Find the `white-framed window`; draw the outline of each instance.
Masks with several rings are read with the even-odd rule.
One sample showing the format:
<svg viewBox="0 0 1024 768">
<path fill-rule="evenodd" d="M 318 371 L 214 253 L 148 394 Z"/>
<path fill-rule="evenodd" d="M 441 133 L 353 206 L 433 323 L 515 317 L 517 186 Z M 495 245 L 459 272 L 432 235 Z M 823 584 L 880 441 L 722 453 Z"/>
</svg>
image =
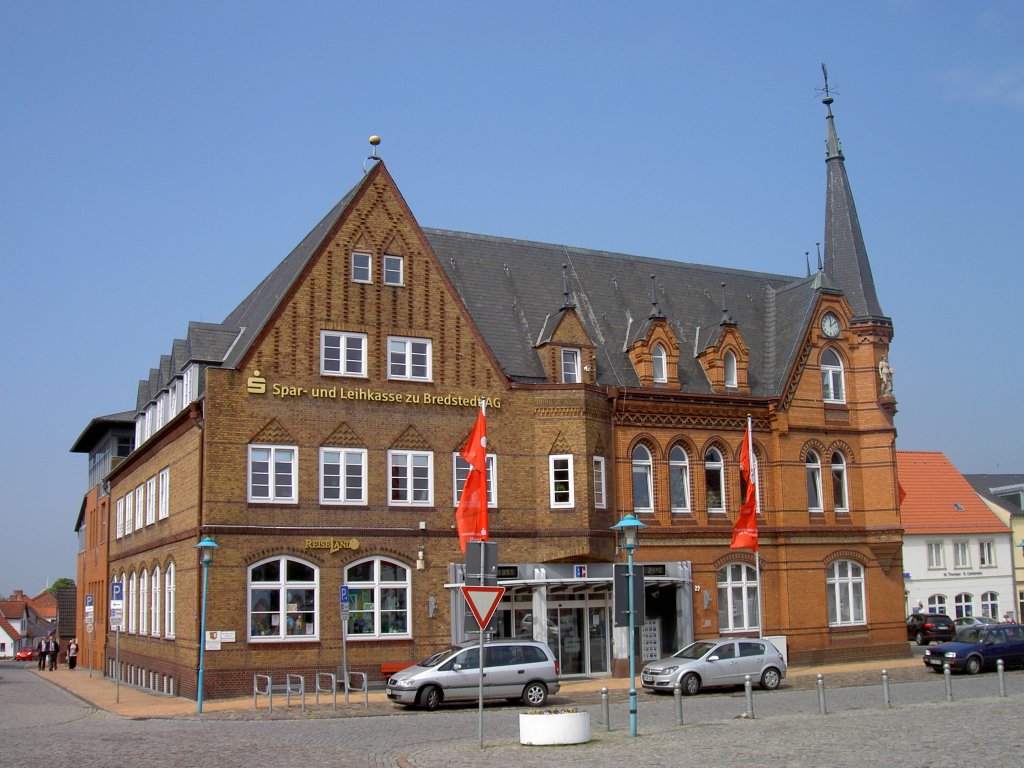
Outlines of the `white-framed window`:
<svg viewBox="0 0 1024 768">
<path fill-rule="evenodd" d="M 737 371 L 737 360 L 735 355 L 731 350 L 727 350 L 724 356 L 724 374 L 725 386 L 729 388 L 735 388 L 738 386 Z"/>
<path fill-rule="evenodd" d="M 137 580 L 134 570 L 130 575 L 128 580 L 129 590 L 127 618 L 128 628 L 127 630 L 129 634 L 135 634 L 137 630 Z"/>
<path fill-rule="evenodd" d="M 947 599 L 945 595 L 937 594 L 929 595 L 928 602 L 928 611 L 932 613 L 941 613 L 945 614 L 947 611 Z"/>
<path fill-rule="evenodd" d="M 134 506 L 133 502 L 134 496 L 134 491 L 129 491 L 124 498 L 125 498 L 125 508 L 124 533 L 128 534 L 132 532 L 134 528 L 134 517 L 133 512 Z"/>
<path fill-rule="evenodd" d="M 428 339 L 397 337 L 388 337 L 388 380 L 432 381 L 432 341 Z"/>
<path fill-rule="evenodd" d="M 998 600 L 998 593 L 991 591 L 982 594 L 980 599 L 982 616 L 992 618 L 998 620 L 1000 619 Z"/>
<path fill-rule="evenodd" d="M 367 504 L 367 453 L 366 449 L 323 447 L 320 450 L 320 503 L 325 504 Z"/>
<path fill-rule="evenodd" d="M 719 569 L 717 579 L 719 632 L 725 632 L 753 630 L 759 627 L 759 598 L 756 570 L 746 563 L 730 563 Z"/>
<path fill-rule="evenodd" d="M 407 565 L 384 557 L 372 557 L 352 564 L 345 569 L 344 582 L 349 588 L 349 610 L 347 633 L 348 639 L 399 638 L 412 637 L 410 602 L 411 594 L 411 573 Z"/>
<path fill-rule="evenodd" d="M 169 384 L 168 399 L 168 409 L 169 407 L 168 421 L 181 410 L 179 406 L 180 398 L 180 380 L 176 378 Z"/>
<path fill-rule="evenodd" d="M 928 566 L 929 569 L 939 569 L 944 568 L 944 546 L 942 541 L 931 541 L 926 544 L 927 548 Z"/>
<path fill-rule="evenodd" d="M 144 525 L 145 486 L 141 484 L 135 489 L 135 519 L 134 526 L 135 530 L 141 530 Z"/>
<path fill-rule="evenodd" d="M 328 375 L 362 377 L 367 377 L 367 334 L 359 333 L 341 332 L 321 330 L 321 364 L 320 369 L 321 375 Z"/>
<path fill-rule="evenodd" d="M 385 254 L 383 258 L 383 284 L 391 286 L 404 286 L 404 257 L 395 255 Z"/>
<path fill-rule="evenodd" d="M 389 481 L 389 505 L 414 505 L 429 506 L 433 504 L 433 452 L 388 450 Z"/>
<path fill-rule="evenodd" d="M 123 496 L 116 501 L 116 538 L 122 538 L 125 531 L 125 500 Z"/>
<path fill-rule="evenodd" d="M 457 453 L 453 453 L 453 506 L 458 507 L 471 466 Z M 486 473 L 487 505 L 489 509 L 497 507 L 496 494 L 496 455 L 489 452 L 486 456 Z"/>
<path fill-rule="evenodd" d="M 164 637 L 167 639 L 174 639 L 175 635 L 175 604 L 176 570 L 173 561 L 168 564 L 164 584 Z"/>
<path fill-rule="evenodd" d="M 845 626 L 865 623 L 864 568 L 857 562 L 849 560 L 836 560 L 829 565 L 826 579 L 829 626 Z"/>
<path fill-rule="evenodd" d="M 676 513 L 686 513 L 690 511 L 690 487 L 689 464 L 687 451 L 681 446 L 677 444 L 669 451 L 669 483 L 671 512 Z"/>
<path fill-rule="evenodd" d="M 248 445 L 248 454 L 249 502 L 297 503 L 296 479 L 297 475 L 297 456 L 298 450 L 296 446 L 256 445 Z"/>
<path fill-rule="evenodd" d="M 144 419 L 145 419 L 144 414 L 138 414 L 135 419 L 135 445 L 137 446 L 142 444 L 145 440 Z"/>
<path fill-rule="evenodd" d="M 845 392 L 844 375 L 842 363 L 836 352 L 831 349 L 825 349 L 821 355 L 820 362 L 822 381 L 823 400 L 826 402 L 845 403 Z"/>
<path fill-rule="evenodd" d="M 139 575 L 138 634 L 143 635 L 148 634 L 149 602 L 148 603 L 149 591 L 148 573 L 144 568 Z"/>
<path fill-rule="evenodd" d="M 146 489 L 146 499 L 147 503 L 145 517 L 145 523 L 147 526 L 156 523 L 157 507 L 157 477 L 153 476 L 147 480 Z"/>
<path fill-rule="evenodd" d="M 595 508 L 602 509 L 606 508 L 607 503 L 606 494 L 605 459 L 603 456 L 593 456 L 593 483 L 594 502 Z"/>
<path fill-rule="evenodd" d="M 318 604 L 319 592 L 319 569 L 313 564 L 292 557 L 276 556 L 254 564 L 248 568 L 249 616 L 249 641 L 254 642 L 275 642 L 280 641 L 299 642 L 319 640 Z"/>
<path fill-rule="evenodd" d="M 569 454 L 549 455 L 549 495 L 551 508 L 568 508 L 574 506 L 573 456 Z"/>
<path fill-rule="evenodd" d="M 161 597 L 162 593 L 161 576 L 161 570 L 159 566 L 155 566 L 152 572 L 151 581 L 151 602 L 150 607 L 151 611 L 150 630 L 151 636 L 155 637 L 159 637 L 161 633 L 160 621 L 162 616 L 161 609 Z"/>
<path fill-rule="evenodd" d="M 704 464 L 705 484 L 708 512 L 725 512 L 725 504 L 724 461 L 721 453 L 717 448 L 713 447 L 706 450 L 704 458 Z"/>
<path fill-rule="evenodd" d="M 965 540 L 953 541 L 954 561 L 954 568 L 959 569 L 966 569 L 971 567 L 971 563 L 969 542 Z"/>
<path fill-rule="evenodd" d="M 665 348 L 660 344 L 655 344 L 652 350 L 652 367 L 653 381 L 656 383 L 667 383 L 667 356 Z"/>
<path fill-rule="evenodd" d="M 973 604 L 973 595 L 969 593 L 960 593 L 955 596 L 954 601 L 955 618 L 969 617 L 974 615 Z"/>
<path fill-rule="evenodd" d="M 144 439 L 147 441 L 153 432 L 153 426 L 154 408 L 152 404 L 145 409 L 144 418 Z"/>
<path fill-rule="evenodd" d="M 816 451 L 807 451 L 805 467 L 806 471 L 807 502 L 809 511 L 816 512 L 822 512 L 821 469 L 821 461 Z"/>
<path fill-rule="evenodd" d="M 580 383 L 581 379 L 580 374 L 580 350 L 572 348 L 563 348 L 561 351 L 561 382 L 567 384 L 573 384 Z"/>
<path fill-rule="evenodd" d="M 154 432 L 160 430 L 165 422 L 165 410 L 166 400 L 163 392 L 157 396 L 155 404 L 154 425 Z"/>
<path fill-rule="evenodd" d="M 993 540 L 983 540 L 979 542 L 979 567 L 992 567 L 996 565 L 995 551 L 995 544 Z"/>
<path fill-rule="evenodd" d="M 631 463 L 633 502 L 633 508 L 634 514 L 653 514 L 653 467 L 651 453 L 643 444 L 637 444 L 631 454 Z"/>
<path fill-rule="evenodd" d="M 360 283 L 372 283 L 372 257 L 369 253 L 356 252 L 352 252 L 351 257 L 352 281 Z"/>
<path fill-rule="evenodd" d="M 182 406 L 183 407 L 198 399 L 198 368 L 196 364 L 187 364 L 183 371 Z"/>
<path fill-rule="evenodd" d="M 163 468 L 159 474 L 159 486 L 158 519 L 165 519 L 169 517 L 169 468 Z"/>
<path fill-rule="evenodd" d="M 847 470 L 845 458 L 840 452 L 834 452 L 831 458 L 831 466 L 833 493 L 834 509 L 837 512 L 848 512 L 849 508 L 847 475 Z"/>
</svg>

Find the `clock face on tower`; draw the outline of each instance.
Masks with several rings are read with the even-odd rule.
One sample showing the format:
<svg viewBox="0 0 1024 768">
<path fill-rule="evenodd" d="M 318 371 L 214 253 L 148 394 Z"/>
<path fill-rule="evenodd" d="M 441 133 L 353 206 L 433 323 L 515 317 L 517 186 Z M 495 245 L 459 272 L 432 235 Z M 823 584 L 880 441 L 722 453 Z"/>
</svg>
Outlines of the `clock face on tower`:
<svg viewBox="0 0 1024 768">
<path fill-rule="evenodd" d="M 826 313 L 822 318 L 821 325 L 822 331 L 828 338 L 834 338 L 838 336 L 840 332 L 840 325 L 837 317 L 831 313 Z"/>
</svg>

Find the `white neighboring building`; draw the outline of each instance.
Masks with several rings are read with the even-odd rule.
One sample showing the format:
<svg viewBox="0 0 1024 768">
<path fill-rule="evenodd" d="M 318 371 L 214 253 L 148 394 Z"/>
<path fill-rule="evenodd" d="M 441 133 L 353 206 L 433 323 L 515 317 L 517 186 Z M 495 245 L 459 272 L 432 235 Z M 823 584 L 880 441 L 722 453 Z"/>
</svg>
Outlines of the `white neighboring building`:
<svg viewBox="0 0 1024 768">
<path fill-rule="evenodd" d="M 1016 613 L 1013 571 L 1013 545 L 1010 528 L 999 519 L 979 497 L 973 488 L 942 453 L 897 451 L 899 481 L 903 494 L 900 509 L 904 529 L 903 554 L 907 614 L 917 609 L 945 613 L 954 618 L 975 615 L 1003 619 Z"/>
</svg>

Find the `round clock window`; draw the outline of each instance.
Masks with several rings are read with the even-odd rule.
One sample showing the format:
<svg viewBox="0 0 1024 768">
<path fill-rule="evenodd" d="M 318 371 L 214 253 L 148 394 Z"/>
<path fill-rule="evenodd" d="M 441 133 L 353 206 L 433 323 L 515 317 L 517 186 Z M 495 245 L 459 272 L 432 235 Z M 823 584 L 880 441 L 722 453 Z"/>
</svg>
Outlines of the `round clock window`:
<svg viewBox="0 0 1024 768">
<path fill-rule="evenodd" d="M 824 334 L 830 338 L 834 338 L 838 336 L 840 332 L 840 325 L 837 317 L 831 313 L 826 313 L 823 317 L 821 323 L 821 327 Z"/>
</svg>

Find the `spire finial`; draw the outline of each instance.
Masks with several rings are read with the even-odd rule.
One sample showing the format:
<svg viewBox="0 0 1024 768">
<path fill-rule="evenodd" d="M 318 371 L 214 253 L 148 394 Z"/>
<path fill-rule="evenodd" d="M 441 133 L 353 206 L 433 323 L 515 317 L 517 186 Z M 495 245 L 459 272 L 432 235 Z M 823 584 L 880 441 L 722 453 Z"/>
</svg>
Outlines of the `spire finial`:
<svg viewBox="0 0 1024 768">
<path fill-rule="evenodd" d="M 721 286 L 722 300 L 722 317 L 721 322 L 722 324 L 733 323 L 734 321 L 727 308 L 726 299 L 726 284 L 724 281 L 719 285 Z"/>
<path fill-rule="evenodd" d="M 376 135 L 371 135 L 368 140 L 372 148 L 371 153 L 366 159 L 363 164 L 364 174 L 368 173 L 368 169 L 367 164 L 371 162 L 378 162 L 382 159 L 377 154 L 377 146 L 379 146 L 381 142 L 381 138 Z"/>
<path fill-rule="evenodd" d="M 563 276 L 562 274 L 563 282 L 563 309 L 568 308 L 572 306 L 569 300 L 569 286 L 567 272 L 568 264 L 563 262 L 562 266 Z"/>
<path fill-rule="evenodd" d="M 650 274 L 651 286 L 651 299 L 652 309 L 650 314 L 650 318 L 659 318 L 664 316 L 658 307 L 658 303 L 656 291 L 656 274 Z"/>
<path fill-rule="evenodd" d="M 809 251 L 805 251 L 806 273 L 807 277 L 809 277 L 811 273 L 810 269 L 809 256 Z"/>
<path fill-rule="evenodd" d="M 820 242 L 816 242 L 817 254 L 817 271 L 820 272 L 823 270 L 823 265 L 820 245 L 822 244 Z"/>
<path fill-rule="evenodd" d="M 822 89 L 818 89 L 826 96 L 821 101 L 826 107 L 827 112 L 826 117 L 827 124 L 826 147 L 826 160 L 830 160 L 836 158 L 842 160 L 843 156 L 840 142 L 834 127 L 834 118 L 831 109 L 831 105 L 834 101 L 831 94 L 835 90 L 830 88 L 828 80 L 828 71 L 824 62 L 821 66 L 824 79 L 824 85 Z"/>
</svg>

